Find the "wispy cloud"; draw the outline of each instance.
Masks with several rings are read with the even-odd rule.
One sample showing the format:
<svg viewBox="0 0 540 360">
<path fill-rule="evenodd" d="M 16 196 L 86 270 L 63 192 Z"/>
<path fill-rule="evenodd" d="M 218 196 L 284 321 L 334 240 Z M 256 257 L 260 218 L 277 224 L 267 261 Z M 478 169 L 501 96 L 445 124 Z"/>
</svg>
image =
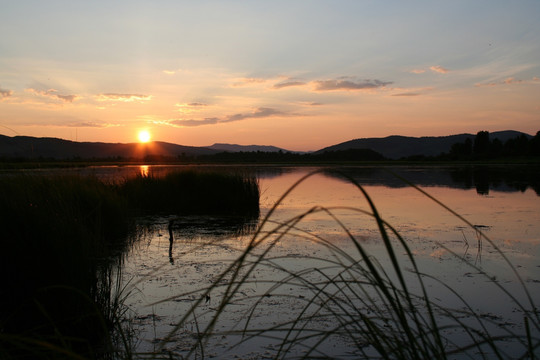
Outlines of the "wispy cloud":
<svg viewBox="0 0 540 360">
<path fill-rule="evenodd" d="M 510 78 L 508 78 L 504 80 L 504 83 L 508 85 L 511 84 L 519 84 L 524 82 L 523 80 L 519 80 L 512 77 Z"/>
<path fill-rule="evenodd" d="M 303 102 L 299 102 L 300 105 L 305 106 L 321 106 L 324 104 L 319 102 L 301 101 Z"/>
<path fill-rule="evenodd" d="M 401 97 L 412 97 L 419 96 L 422 94 L 418 93 L 397 93 L 399 94 L 394 94 L 390 96 Z"/>
<path fill-rule="evenodd" d="M 250 85 L 257 84 L 265 83 L 267 80 L 263 78 L 247 77 L 249 78 L 241 78 L 236 80 L 232 85 L 233 87 L 237 87 Z"/>
<path fill-rule="evenodd" d="M 186 127 L 191 127 L 198 126 L 232 122 L 239 121 L 247 119 L 262 118 L 266 118 L 276 116 L 293 116 L 294 114 L 287 113 L 276 109 L 263 107 L 259 107 L 250 113 L 240 113 L 223 117 L 222 118 L 216 117 L 210 117 L 202 119 L 178 119 L 170 120 L 168 123 L 172 125 Z"/>
<path fill-rule="evenodd" d="M 428 68 L 433 72 L 441 74 L 446 74 L 450 72 L 450 70 L 439 65 L 433 65 Z M 424 68 L 418 68 L 416 69 L 411 70 L 408 72 L 415 74 L 420 74 L 427 73 L 425 72 L 429 69 Z"/>
<path fill-rule="evenodd" d="M 66 102 L 71 103 L 79 98 L 79 96 L 75 95 L 63 95 L 58 92 L 59 91 L 54 89 L 44 90 L 38 90 L 31 88 L 29 88 L 25 90 L 27 91 L 37 95 L 54 99 L 60 100 Z"/>
<path fill-rule="evenodd" d="M 12 90 L 8 90 L 6 89 L 0 88 L 0 98 L 5 98 L 9 97 L 13 95 L 13 91 Z"/>
<path fill-rule="evenodd" d="M 108 127 L 113 126 L 113 125 L 100 122 L 87 121 L 83 121 L 81 122 L 77 122 L 66 124 L 65 126 L 69 127 L 84 128 L 104 128 Z"/>
<path fill-rule="evenodd" d="M 320 80 L 314 81 L 316 91 L 345 91 L 366 90 L 370 90 L 379 88 L 383 88 L 393 83 L 394 82 L 389 81 L 373 80 L 368 79 L 355 81 L 353 80 L 347 80 L 337 79 L 335 80 Z"/>
<path fill-rule="evenodd" d="M 103 93 L 96 96 L 98 101 L 117 101 L 126 102 L 143 101 L 147 101 L 151 99 L 153 97 L 150 95 L 137 94 L 119 93 Z"/>
<path fill-rule="evenodd" d="M 431 66 L 430 69 L 431 71 L 443 74 L 445 74 L 449 72 L 449 70 L 439 65 L 434 65 L 436 66 Z"/>
<path fill-rule="evenodd" d="M 253 112 L 245 114 L 238 114 L 227 116 L 223 122 L 229 122 L 242 120 L 250 118 L 266 118 L 266 117 L 287 115 L 286 113 L 272 108 L 260 107 Z"/>
<path fill-rule="evenodd" d="M 503 85 L 527 84 L 538 83 L 540 82 L 540 78 L 536 77 L 534 77 L 530 80 L 523 80 L 517 79 L 513 77 L 509 77 L 505 79 L 500 81 L 485 83 L 479 83 L 475 84 L 475 86 L 480 87 L 491 87 Z"/>
<path fill-rule="evenodd" d="M 185 108 L 199 108 L 208 106 L 208 104 L 199 102 L 192 102 L 190 103 L 179 103 L 175 104 L 175 106 Z"/>
<path fill-rule="evenodd" d="M 202 109 L 208 106 L 209 105 L 204 103 L 198 102 L 194 102 L 190 103 L 178 103 L 174 105 L 178 108 L 178 111 L 185 114 L 190 113 L 201 110 Z"/>
<path fill-rule="evenodd" d="M 287 80 L 289 81 L 284 81 L 273 85 L 273 88 L 276 89 L 280 89 L 289 87 L 302 86 L 306 84 L 305 82 L 301 81 Z"/>
<path fill-rule="evenodd" d="M 169 119 L 168 124 L 181 127 L 194 127 L 198 126 L 216 124 L 220 122 L 222 122 L 219 118 L 213 117 L 210 118 L 206 118 L 198 120 L 194 119 L 178 119 L 170 120 Z"/>
</svg>

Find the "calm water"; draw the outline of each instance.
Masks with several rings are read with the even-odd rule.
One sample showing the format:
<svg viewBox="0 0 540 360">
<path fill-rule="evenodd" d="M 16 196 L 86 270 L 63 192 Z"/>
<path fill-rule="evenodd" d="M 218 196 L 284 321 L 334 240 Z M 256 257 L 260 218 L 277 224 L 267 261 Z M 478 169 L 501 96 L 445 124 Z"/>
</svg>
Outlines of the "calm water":
<svg viewBox="0 0 540 360">
<path fill-rule="evenodd" d="M 481 172 L 475 169 L 421 168 L 345 168 L 343 173 L 357 181 L 369 194 L 382 217 L 400 233 L 414 254 L 420 271 L 431 275 L 453 287 L 482 318 L 498 318 L 513 331 L 523 331 L 523 315 L 521 310 L 501 293 L 501 285 L 519 301 L 530 307 L 526 294 L 511 269 L 494 247 L 498 247 L 513 265 L 537 304 L 540 300 L 540 204 L 537 174 L 521 173 L 520 169 L 493 169 L 488 172 Z M 169 252 L 168 222 L 170 217 L 141 219 L 142 239 L 127 256 L 123 270 L 123 277 L 132 291 L 127 303 L 133 311 L 131 321 L 138 334 L 138 350 L 144 352 L 170 352 L 184 355 L 194 343 L 197 332 L 209 322 L 224 291 L 216 288 L 198 309 L 195 316 L 177 325 L 182 316 L 202 295 L 196 291 L 207 287 L 219 280 L 219 276 L 253 236 L 239 225 L 212 218 L 186 217 L 177 219 L 173 229 L 175 240 L 173 249 Z M 323 239 L 354 257 L 358 256 L 343 227 L 347 229 L 384 268 L 390 265 L 378 231 L 371 217 L 361 212 L 370 210 L 363 194 L 346 177 L 320 172 L 308 178 L 289 194 L 274 211 L 264 229 L 268 230 L 315 207 L 317 211 L 305 217 L 276 244 L 269 255 L 288 273 L 327 266 L 323 259 L 336 258 L 318 239 Z M 217 330 L 224 331 L 243 325 L 253 297 L 264 293 L 269 287 L 265 281 L 277 281 L 285 276 L 274 268 L 260 267 L 250 275 L 249 282 L 237 295 L 220 320 Z M 285 191 L 300 178 L 317 168 L 248 168 L 257 174 L 260 183 L 262 218 L 266 215 Z M 269 327 L 293 317 L 303 306 L 293 299 L 304 297 L 306 289 L 292 285 L 264 303 L 259 305 L 250 325 L 257 327 Z M 259 338 L 228 350 L 239 339 L 231 334 L 210 340 L 205 355 L 227 358 L 235 355 L 255 358 L 272 357 L 277 349 L 275 341 Z M 166 167 L 135 167 L 129 168 L 93 169 L 102 176 L 125 176 L 138 173 L 159 175 L 171 169 Z M 322 346 L 327 355 L 338 357 L 355 357 L 354 347 L 347 339 L 334 338 Z M 435 282 L 427 281 L 429 293 L 442 305 L 458 309 L 463 306 L 459 299 Z M 426 196 L 395 177 L 396 173 L 412 182 L 464 217 L 475 227 L 471 227 Z M 404 256 L 400 260 L 404 269 L 410 269 L 410 263 Z M 290 355 L 302 355 L 302 349 L 291 349 Z M 493 242 L 480 238 L 477 230 L 482 231 Z M 507 352 L 518 352 L 509 341 Z M 410 289 L 418 290 L 413 280 Z M 488 278 L 481 274 L 481 270 L 490 274 Z M 320 323 L 323 328 L 333 324 Z M 398 245 L 398 253 L 405 253 Z"/>
</svg>

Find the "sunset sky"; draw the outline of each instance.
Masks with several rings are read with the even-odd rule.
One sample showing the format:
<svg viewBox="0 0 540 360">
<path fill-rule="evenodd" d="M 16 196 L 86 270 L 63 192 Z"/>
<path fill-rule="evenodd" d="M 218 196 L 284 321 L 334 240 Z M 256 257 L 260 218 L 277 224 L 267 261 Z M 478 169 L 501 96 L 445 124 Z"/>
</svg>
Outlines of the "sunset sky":
<svg viewBox="0 0 540 360">
<path fill-rule="evenodd" d="M 226 1 L 54 1 L 0 1 L 0 134 L 61 138 L 79 141 L 136 142 L 139 130 L 147 129 L 154 140 L 203 147 L 217 142 L 278 146 L 290 150 L 315 150 L 351 139 L 394 135 L 437 136 L 481 131 L 518 130 L 534 135 L 540 128 L 540 0 L 392 1 L 359 0 L 343 1 Z"/>
</svg>

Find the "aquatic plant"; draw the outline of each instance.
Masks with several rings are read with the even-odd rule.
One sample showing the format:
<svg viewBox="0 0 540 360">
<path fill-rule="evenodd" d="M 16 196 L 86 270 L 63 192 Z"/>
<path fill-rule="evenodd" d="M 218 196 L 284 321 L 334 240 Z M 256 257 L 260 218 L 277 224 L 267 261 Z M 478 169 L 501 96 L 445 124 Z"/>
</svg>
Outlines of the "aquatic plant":
<svg viewBox="0 0 540 360">
<path fill-rule="evenodd" d="M 536 302 L 517 270 L 505 255 L 485 233 L 420 188 L 418 190 L 462 221 L 478 234 L 479 244 L 502 257 L 519 287 L 515 288 L 499 282 L 478 264 L 440 244 L 450 254 L 497 290 L 498 299 L 507 300 L 519 315 L 519 322 L 510 324 L 497 315 L 479 312 L 466 297 L 444 280 L 422 270 L 406 240 L 381 216 L 366 190 L 352 178 L 341 172 L 339 176 L 346 178 L 360 191 L 368 206 L 347 209 L 373 220 L 384 247 L 384 258 L 371 255 L 362 240 L 355 236 L 335 214 L 344 208 L 316 206 L 285 221 L 274 222 L 273 214 L 294 189 L 320 169 L 300 179 L 280 198 L 262 221 L 260 226 L 240 255 L 216 278 L 211 286 L 180 294 L 162 301 L 171 301 L 188 297 L 197 299 L 162 343 L 164 347 L 189 322 L 197 325 L 194 337 L 182 341 L 191 341 L 192 346 L 186 357 L 203 357 L 210 352 L 209 345 L 224 337 L 236 340 L 231 347 L 233 352 L 254 341 L 262 343 L 268 341 L 278 344 L 269 350 L 272 358 L 327 358 L 336 356 L 328 346 L 330 340 L 345 344 L 355 358 L 416 359 L 479 358 L 490 359 L 537 358 L 540 350 L 540 315 Z M 301 229 L 298 225 L 308 216 L 325 213 L 332 218 L 356 251 L 352 253 L 343 250 L 332 241 Z M 274 255 L 271 250 L 296 238 L 305 238 L 325 248 L 332 256 L 296 255 L 294 264 L 301 260 L 313 265 L 297 269 L 286 257 Z M 275 313 L 266 325 L 256 320 L 265 312 L 264 305 L 277 298 L 287 305 L 284 314 Z M 243 317 L 230 329 L 223 329 L 219 322 L 240 304 L 249 304 Z M 262 279 L 254 275 L 266 267 L 281 276 Z M 205 304 L 210 295 L 220 300 L 210 310 Z M 443 299 L 433 295 L 432 287 L 443 292 Z"/>
</svg>

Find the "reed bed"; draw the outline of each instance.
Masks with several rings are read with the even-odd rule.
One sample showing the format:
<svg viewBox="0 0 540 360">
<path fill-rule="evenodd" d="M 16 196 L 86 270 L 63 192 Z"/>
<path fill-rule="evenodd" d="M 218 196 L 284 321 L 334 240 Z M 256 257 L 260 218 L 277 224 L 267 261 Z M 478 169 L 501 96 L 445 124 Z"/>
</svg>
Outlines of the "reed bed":
<svg viewBox="0 0 540 360">
<path fill-rule="evenodd" d="M 508 324 L 502 317 L 478 312 L 463 294 L 419 267 L 408 243 L 393 227 L 382 218 L 366 190 L 353 179 L 342 173 L 362 194 L 368 207 L 348 209 L 373 220 L 385 249 L 384 260 L 371 255 L 361 240 L 354 236 L 335 214 L 340 208 L 317 206 L 286 221 L 274 222 L 273 214 L 294 188 L 320 170 L 301 178 L 278 200 L 240 255 L 209 287 L 176 295 L 162 301 L 173 301 L 187 297 L 198 298 L 162 343 L 164 347 L 172 339 L 178 339 L 179 334 L 189 323 L 197 325 L 193 337 L 182 341 L 191 343 L 191 349 L 181 358 L 203 358 L 212 352 L 209 346 L 224 338 L 235 339 L 230 347 L 231 354 L 254 341 L 261 344 L 273 343 L 267 355 L 272 358 L 335 358 L 331 343 L 345 344 L 352 351 L 343 357 L 374 359 L 455 359 L 536 359 L 540 352 L 540 315 L 535 296 L 529 290 L 516 269 L 489 237 L 459 215 L 422 190 L 418 190 L 457 217 L 478 234 L 478 243 L 503 257 L 520 290 L 516 291 L 497 281 L 478 264 L 466 257 L 446 249 L 457 260 L 498 290 L 497 301 L 504 298 L 520 315 L 518 324 Z M 298 226 L 305 217 L 322 213 L 332 218 L 356 251 L 346 252 L 329 240 L 302 230 Z M 321 258 L 310 255 L 302 255 L 296 259 L 312 265 L 298 269 L 271 251 L 282 243 L 305 237 L 327 249 L 333 256 Z M 261 325 L 260 317 L 269 301 L 289 305 L 276 311 L 292 312 L 292 316 L 281 317 L 275 312 L 266 325 Z M 243 316 L 229 329 L 224 329 L 221 322 L 241 304 L 249 304 Z M 452 297 L 457 305 L 452 306 L 429 291 L 434 286 L 444 291 L 445 297 Z M 281 276 L 265 279 L 255 278 L 262 269 L 270 269 Z M 219 303 L 210 309 L 204 304 L 210 295 L 219 297 Z"/>
<path fill-rule="evenodd" d="M 125 209 L 125 201 L 96 179 L 64 176 L 47 177 L 27 176 L 1 177 L 0 217 L 3 235 L 0 264 L 4 279 L 0 305 L 2 309 L 0 323 L 2 327 L 0 353 L 6 350 L 5 356 L 14 354 L 38 357 L 56 355 L 60 348 L 67 354 L 83 353 L 92 355 L 97 347 L 104 346 L 103 340 L 108 330 L 106 322 L 96 304 L 101 285 L 98 279 L 101 269 L 106 266 L 105 258 L 110 255 L 113 247 L 121 246 L 129 227 L 129 223 Z"/>
<path fill-rule="evenodd" d="M 175 215 L 197 213 L 258 216 L 258 183 L 250 177 L 186 172 L 168 175 L 164 178 L 140 177 L 117 183 L 105 183 L 94 177 L 18 175 L 0 177 L 0 227 L 2 231 L 0 258 L 0 269 L 4 275 L 0 300 L 0 358 L 130 358 L 133 337 L 122 320 L 127 310 L 123 305 L 123 300 L 130 292 L 115 279 L 121 269 L 122 255 L 138 236 L 133 232 L 136 216 L 160 213 Z"/>
<path fill-rule="evenodd" d="M 126 180 L 118 185 L 118 192 L 129 201 L 130 207 L 137 210 L 143 214 L 204 214 L 208 215 L 217 214 L 235 216 L 259 216 L 259 187 L 257 181 L 254 177 L 243 175 L 206 171 L 184 170 L 186 171 L 171 172 L 161 177 L 140 175 L 134 178 Z"/>
</svg>

